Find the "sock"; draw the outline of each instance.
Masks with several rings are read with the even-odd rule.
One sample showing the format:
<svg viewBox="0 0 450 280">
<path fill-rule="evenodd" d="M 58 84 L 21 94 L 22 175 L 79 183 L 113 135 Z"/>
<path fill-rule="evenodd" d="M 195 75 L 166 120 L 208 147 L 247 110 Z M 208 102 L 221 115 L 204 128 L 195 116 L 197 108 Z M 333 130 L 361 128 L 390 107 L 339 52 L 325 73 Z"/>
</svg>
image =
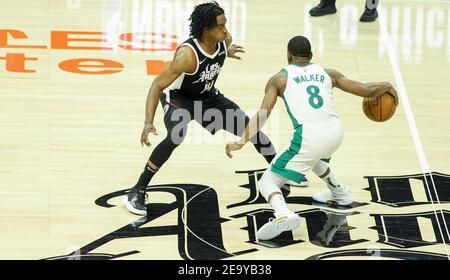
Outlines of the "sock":
<svg viewBox="0 0 450 280">
<path fill-rule="evenodd" d="M 323 161 L 319 161 L 312 171 L 324 181 L 330 189 L 336 189 L 340 188 L 342 184 L 337 180 L 334 174 L 329 167 L 327 163 Z"/>
<path fill-rule="evenodd" d="M 282 195 L 278 193 L 274 195 L 273 195 L 271 199 L 270 203 L 272 207 L 275 211 L 275 214 L 282 212 L 284 212 L 288 210 L 286 203 Z"/>
<path fill-rule="evenodd" d="M 333 189 L 337 189 L 342 187 L 341 183 L 336 179 L 334 173 L 330 170 L 327 176 L 323 177 L 322 180 L 324 180 L 327 184 L 328 187 L 332 187 Z"/>
<path fill-rule="evenodd" d="M 142 173 L 141 174 L 139 179 L 135 186 L 132 189 L 136 190 L 145 189 L 148 185 L 152 177 L 156 174 L 157 170 L 153 170 L 147 163 Z"/>
</svg>

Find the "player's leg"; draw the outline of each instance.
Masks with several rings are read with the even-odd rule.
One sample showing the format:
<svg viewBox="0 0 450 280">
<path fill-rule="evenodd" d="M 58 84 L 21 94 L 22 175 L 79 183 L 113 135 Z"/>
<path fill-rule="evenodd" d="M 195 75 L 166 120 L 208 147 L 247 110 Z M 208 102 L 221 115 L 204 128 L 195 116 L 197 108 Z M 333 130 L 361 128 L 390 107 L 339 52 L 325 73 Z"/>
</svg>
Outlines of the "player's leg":
<svg viewBox="0 0 450 280">
<path fill-rule="evenodd" d="M 163 103 L 165 112 L 164 118 L 164 122 L 167 130 L 167 134 L 163 141 L 158 144 L 153 151 L 140 176 L 138 181 L 134 187 L 130 189 L 125 201 L 127 209 L 134 214 L 143 215 L 147 215 L 146 202 L 146 189 L 152 178 L 169 158 L 174 150 L 181 144 L 185 137 L 187 132 L 187 126 L 191 119 L 190 113 L 187 111 L 182 109 L 178 109 L 172 106 Z"/>
<path fill-rule="evenodd" d="M 268 141 L 271 143 L 268 137 L 261 131 L 259 131 L 257 135 L 251 139 L 250 139 L 260 154 L 265 155 L 261 152 L 263 148 L 264 149 L 263 143 L 267 143 L 264 141 Z M 305 175 L 300 182 L 296 182 L 292 180 L 287 180 L 283 186 L 281 186 L 282 190 L 285 187 L 286 191 L 290 192 L 290 186 L 302 187 L 306 187 L 309 185 L 309 181 L 307 179 Z M 245 126 L 249 121 L 249 117 L 245 116 L 244 117 L 245 121 Z M 273 163 L 275 156 L 270 156 L 270 162 L 268 163 Z M 239 109 L 240 112 L 245 115 L 242 110 Z M 239 135 L 241 135 L 243 131 L 238 134 Z M 258 138 L 258 137 L 262 137 L 263 138 Z"/>
<path fill-rule="evenodd" d="M 224 97 L 222 103 L 221 111 L 224 117 L 223 129 L 237 136 L 241 136 L 246 126 L 249 121 L 249 117 L 240 109 L 238 105 Z M 259 154 L 263 156 L 268 164 L 275 158 L 276 154 L 276 150 L 271 141 L 267 135 L 260 130 L 256 135 L 249 140 L 253 145 Z"/>
<path fill-rule="evenodd" d="M 337 10 L 335 4 L 336 0 L 321 0 L 319 4 L 311 9 L 309 12 L 311 16 L 321 16 L 329 14 L 333 14 L 337 12 Z"/>
<path fill-rule="evenodd" d="M 332 155 L 338 148 L 341 144 L 343 139 L 343 128 L 339 120 L 331 121 L 331 122 L 320 130 L 316 130 L 313 134 L 316 144 L 314 147 L 318 156 L 319 154 L 321 159 L 316 163 L 312 170 L 319 177 L 326 183 L 328 190 L 313 195 L 313 200 L 324 203 L 330 202 L 334 202 L 341 206 L 349 205 L 353 202 L 350 189 L 340 182 L 336 177 L 334 173 L 331 169 L 328 163 Z"/>
<path fill-rule="evenodd" d="M 275 238 L 284 231 L 289 231 L 297 228 L 300 224 L 300 219 L 298 215 L 288 209 L 284 198 L 280 191 L 280 187 L 284 185 L 287 179 L 274 173 L 267 169 L 261 178 L 258 183 L 259 190 L 262 195 L 268 202 L 274 210 L 275 219 L 269 221 L 258 230 L 257 234 L 258 240 L 267 240 Z"/>
<path fill-rule="evenodd" d="M 334 202 L 342 206 L 350 205 L 353 201 L 350 189 L 339 181 L 337 179 L 326 160 L 320 160 L 317 164 L 313 169 L 313 172 L 325 182 L 328 190 L 314 194 L 312 199 L 318 202 L 325 203 Z"/>
</svg>

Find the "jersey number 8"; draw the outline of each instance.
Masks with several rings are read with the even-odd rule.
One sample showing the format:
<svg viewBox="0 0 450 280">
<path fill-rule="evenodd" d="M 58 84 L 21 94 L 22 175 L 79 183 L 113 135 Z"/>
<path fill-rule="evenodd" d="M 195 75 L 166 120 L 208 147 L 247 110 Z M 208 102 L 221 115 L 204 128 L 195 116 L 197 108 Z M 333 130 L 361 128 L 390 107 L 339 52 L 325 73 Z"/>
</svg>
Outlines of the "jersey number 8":
<svg viewBox="0 0 450 280">
<path fill-rule="evenodd" d="M 315 109 L 319 109 L 323 104 L 323 100 L 321 96 L 319 96 L 320 91 L 318 87 L 314 85 L 311 85 L 306 88 L 307 92 L 310 97 L 309 98 L 309 104 Z"/>
</svg>

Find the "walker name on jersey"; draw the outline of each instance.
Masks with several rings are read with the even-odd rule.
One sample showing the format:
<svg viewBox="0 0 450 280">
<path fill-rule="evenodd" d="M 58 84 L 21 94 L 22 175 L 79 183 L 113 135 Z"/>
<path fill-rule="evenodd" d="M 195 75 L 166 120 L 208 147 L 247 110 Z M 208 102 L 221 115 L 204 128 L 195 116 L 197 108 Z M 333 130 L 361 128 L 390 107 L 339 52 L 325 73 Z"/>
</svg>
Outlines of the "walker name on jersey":
<svg viewBox="0 0 450 280">
<path fill-rule="evenodd" d="M 321 83 L 323 84 L 325 77 L 324 75 L 312 74 L 308 75 L 303 75 L 294 77 L 293 80 L 298 84 L 302 83 L 303 82 L 316 82 Z"/>
<path fill-rule="evenodd" d="M 299 252 L 312 251 L 310 246 L 316 246 L 321 253 L 310 256 L 302 255 L 298 258 L 313 259 L 322 259 L 346 257 L 413 259 L 447 259 L 443 243 L 450 243 L 446 225 L 450 222 L 450 211 L 442 210 L 419 212 L 419 206 L 435 203 L 439 199 L 444 209 L 450 202 L 450 175 L 434 172 L 425 176 L 421 174 L 398 176 L 367 176 L 368 189 L 372 199 L 369 204 L 355 202 L 348 207 L 332 207 L 314 203 L 311 197 L 294 195 L 297 191 L 293 190 L 286 200 L 302 219 L 301 227 L 294 232 L 285 232 L 273 240 L 267 241 L 258 241 L 255 232 L 273 216 L 273 211 L 257 190 L 256 183 L 264 170 L 236 171 L 247 183 L 236 187 L 248 189 L 248 197 L 244 200 L 227 206 L 227 218 L 221 217 L 217 194 L 212 187 L 198 184 L 175 184 L 153 185 L 146 188 L 149 195 L 159 192 L 171 194 L 175 197 L 175 201 L 147 204 L 149 215 L 134 220 L 67 255 L 52 257 L 47 259 L 114 259 L 136 254 L 146 254 L 145 250 L 151 247 L 152 242 L 160 242 L 162 237 L 172 236 L 178 243 L 177 249 L 158 253 L 158 258 L 209 259 L 226 259 L 241 255 L 250 255 L 258 251 L 291 246 L 298 248 Z M 145 238 L 145 247 L 131 248 L 127 251 L 116 254 L 97 252 L 109 250 L 103 246 L 111 242 L 120 242 L 128 238 Z M 99 207 L 111 208 L 117 206 L 109 203 L 112 199 L 123 196 L 129 191 L 125 189 L 101 196 L 95 202 Z M 242 239 L 242 244 L 233 244 L 234 248 L 239 247 L 240 251 L 229 251 L 223 243 L 231 236 L 234 241 Z M 380 212 L 374 212 L 370 207 L 371 203 L 384 205 Z M 246 225 L 237 227 L 231 231 L 228 223 Z M 363 224 L 354 221 L 358 215 L 359 221 L 371 221 Z M 442 245 L 442 255 L 435 252 Z M 408 211 L 398 212 L 398 207 Z M 300 250 L 307 245 L 309 250 Z M 433 252 L 429 251 L 430 246 L 434 248 Z M 155 253 L 149 250 L 150 257 Z M 173 215 L 176 215 L 175 224 Z M 351 246 L 350 250 L 344 248 Z"/>
</svg>

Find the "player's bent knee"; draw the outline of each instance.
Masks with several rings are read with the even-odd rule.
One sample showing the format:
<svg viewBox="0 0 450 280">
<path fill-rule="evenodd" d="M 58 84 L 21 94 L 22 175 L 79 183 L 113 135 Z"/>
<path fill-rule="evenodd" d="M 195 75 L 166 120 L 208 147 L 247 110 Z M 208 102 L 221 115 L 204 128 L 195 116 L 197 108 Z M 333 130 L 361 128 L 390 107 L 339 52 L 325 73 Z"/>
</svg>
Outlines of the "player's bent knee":
<svg viewBox="0 0 450 280">
<path fill-rule="evenodd" d="M 280 193 L 281 195 L 281 191 L 279 187 L 273 177 L 271 176 L 270 171 L 266 170 L 261 178 L 258 182 L 258 186 L 259 190 L 262 195 L 266 200 L 267 201 L 269 201 L 269 198 L 272 193 Z"/>
<path fill-rule="evenodd" d="M 312 170 L 318 177 L 323 176 L 326 172 L 328 170 L 329 166 L 326 162 L 320 160 L 314 167 Z"/>
</svg>

